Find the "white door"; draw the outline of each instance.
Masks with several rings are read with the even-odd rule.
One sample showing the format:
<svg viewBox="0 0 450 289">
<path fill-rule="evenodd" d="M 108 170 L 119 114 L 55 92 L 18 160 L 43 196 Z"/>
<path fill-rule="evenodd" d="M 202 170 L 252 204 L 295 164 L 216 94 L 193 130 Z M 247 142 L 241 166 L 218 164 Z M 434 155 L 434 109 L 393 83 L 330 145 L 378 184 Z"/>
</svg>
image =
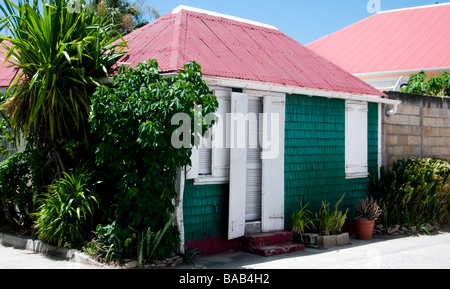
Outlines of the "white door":
<svg viewBox="0 0 450 289">
<path fill-rule="evenodd" d="M 247 130 L 247 162 L 246 173 L 247 177 L 246 182 L 246 192 L 245 215 L 247 222 L 254 221 L 260 221 L 261 219 L 262 198 L 261 194 L 262 184 L 262 165 L 260 139 L 260 113 L 263 113 L 263 103 L 261 97 L 250 97 L 248 101 Z"/>
<path fill-rule="evenodd" d="M 263 121 L 262 140 L 262 149 L 263 147 L 262 158 L 262 231 L 265 232 L 275 231 L 284 229 L 284 160 L 285 148 L 285 95 L 272 95 L 264 97 L 265 120 Z"/>
<path fill-rule="evenodd" d="M 227 121 L 230 139 L 230 170 L 229 215 L 228 238 L 232 239 L 244 236 L 245 232 L 245 222 L 261 220 L 262 232 L 282 230 L 284 226 L 284 132 L 285 110 L 285 99 L 284 95 L 256 97 L 241 93 L 232 93 L 231 102 L 231 119 Z"/>
</svg>

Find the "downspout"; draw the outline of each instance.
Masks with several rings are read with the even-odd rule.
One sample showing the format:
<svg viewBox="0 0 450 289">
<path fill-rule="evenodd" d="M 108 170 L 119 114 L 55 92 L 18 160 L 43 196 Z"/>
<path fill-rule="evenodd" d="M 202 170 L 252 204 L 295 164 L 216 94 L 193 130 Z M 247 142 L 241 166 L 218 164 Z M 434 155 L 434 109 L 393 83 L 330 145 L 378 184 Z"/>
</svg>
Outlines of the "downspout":
<svg viewBox="0 0 450 289">
<path fill-rule="evenodd" d="M 389 116 L 395 115 L 397 113 L 398 109 L 398 107 L 401 103 L 401 101 L 399 102 L 395 102 L 397 103 L 391 104 L 393 105 L 392 109 L 387 108 L 386 113 Z"/>
<path fill-rule="evenodd" d="M 185 167 L 177 169 L 176 183 L 175 187 L 177 194 L 175 201 L 175 213 L 176 217 L 175 222 L 179 232 L 180 236 L 180 241 L 178 245 L 178 249 L 181 254 L 185 254 L 185 241 L 184 230 L 183 207 L 183 201 L 185 182 Z"/>
</svg>

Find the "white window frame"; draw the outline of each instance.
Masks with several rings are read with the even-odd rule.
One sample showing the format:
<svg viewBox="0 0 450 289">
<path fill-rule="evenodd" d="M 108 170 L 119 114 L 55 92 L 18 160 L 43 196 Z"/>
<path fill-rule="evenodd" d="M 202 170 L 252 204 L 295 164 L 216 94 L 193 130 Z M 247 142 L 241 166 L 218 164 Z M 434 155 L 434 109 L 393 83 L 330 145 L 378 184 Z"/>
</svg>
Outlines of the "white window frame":
<svg viewBox="0 0 450 289">
<path fill-rule="evenodd" d="M 368 103 L 366 102 L 350 100 L 346 100 L 345 117 L 345 174 L 347 179 L 361 178 L 365 178 L 369 176 L 368 167 Z"/>
</svg>

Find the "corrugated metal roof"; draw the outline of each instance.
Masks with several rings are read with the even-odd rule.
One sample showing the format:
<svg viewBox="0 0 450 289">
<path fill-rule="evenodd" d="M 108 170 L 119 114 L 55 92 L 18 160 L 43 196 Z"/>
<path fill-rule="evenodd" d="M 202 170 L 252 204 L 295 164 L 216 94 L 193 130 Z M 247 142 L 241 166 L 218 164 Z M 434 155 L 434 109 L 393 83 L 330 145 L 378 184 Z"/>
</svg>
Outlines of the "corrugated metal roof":
<svg viewBox="0 0 450 289">
<path fill-rule="evenodd" d="M 17 75 L 18 69 L 14 68 L 9 68 L 6 66 L 0 68 L 0 87 L 9 87 L 9 86 L 11 82 Z"/>
<path fill-rule="evenodd" d="M 129 47 L 129 55 L 120 60 L 134 66 L 140 62 L 150 59 L 157 59 L 162 72 L 171 72 L 181 70 L 183 65 L 191 61 L 197 61 L 202 67 L 202 71 L 205 76 L 211 76 L 254 81 L 272 84 L 365 95 L 384 96 L 381 92 L 310 50 L 273 27 L 262 24 L 236 20 L 228 17 L 195 10 L 197 9 L 178 9 L 139 29 L 125 36 Z"/>
<path fill-rule="evenodd" d="M 285 86 L 306 88 L 316 90 L 363 95 L 384 96 L 381 92 L 295 41 L 272 26 L 237 18 L 182 6 L 149 24 L 123 37 L 128 41 L 129 53 L 120 59 L 118 65 L 128 64 L 134 67 L 140 62 L 151 59 L 157 59 L 162 73 L 180 71 L 183 65 L 191 61 L 197 61 L 202 67 L 202 73 L 206 76 L 221 77 L 233 79 L 254 81 L 264 83 Z M 9 69 L 1 69 L 0 74 L 0 85 L 8 86 L 10 81 L 7 77 L 10 73 Z"/>
<path fill-rule="evenodd" d="M 305 46 L 340 66 L 353 74 L 437 68 L 450 68 L 450 3 L 440 4 L 381 12 L 327 36 Z"/>
<path fill-rule="evenodd" d="M 12 64 L 11 59 L 6 63 L 4 62 L 5 56 L 6 58 L 5 50 L 1 45 L 0 47 L 0 51 L 2 51 L 0 54 L 0 87 L 9 87 L 11 81 L 17 76 L 18 70 L 17 68 L 13 67 L 7 67 Z M 3 44 L 10 46 L 10 42 L 8 41 L 4 41 Z"/>
</svg>

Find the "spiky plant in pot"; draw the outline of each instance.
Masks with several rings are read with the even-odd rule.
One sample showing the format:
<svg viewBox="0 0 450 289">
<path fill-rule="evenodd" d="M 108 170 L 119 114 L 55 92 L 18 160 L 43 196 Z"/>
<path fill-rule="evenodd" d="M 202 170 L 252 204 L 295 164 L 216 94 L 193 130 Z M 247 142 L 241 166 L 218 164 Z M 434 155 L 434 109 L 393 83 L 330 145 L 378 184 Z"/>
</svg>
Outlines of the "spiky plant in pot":
<svg viewBox="0 0 450 289">
<path fill-rule="evenodd" d="M 382 210 L 378 205 L 375 200 L 371 197 L 367 197 L 360 200 L 360 201 L 356 206 L 359 215 L 355 219 L 355 226 L 356 234 L 358 239 L 366 240 L 370 240 L 372 237 L 374 224 L 381 214 Z"/>
</svg>

